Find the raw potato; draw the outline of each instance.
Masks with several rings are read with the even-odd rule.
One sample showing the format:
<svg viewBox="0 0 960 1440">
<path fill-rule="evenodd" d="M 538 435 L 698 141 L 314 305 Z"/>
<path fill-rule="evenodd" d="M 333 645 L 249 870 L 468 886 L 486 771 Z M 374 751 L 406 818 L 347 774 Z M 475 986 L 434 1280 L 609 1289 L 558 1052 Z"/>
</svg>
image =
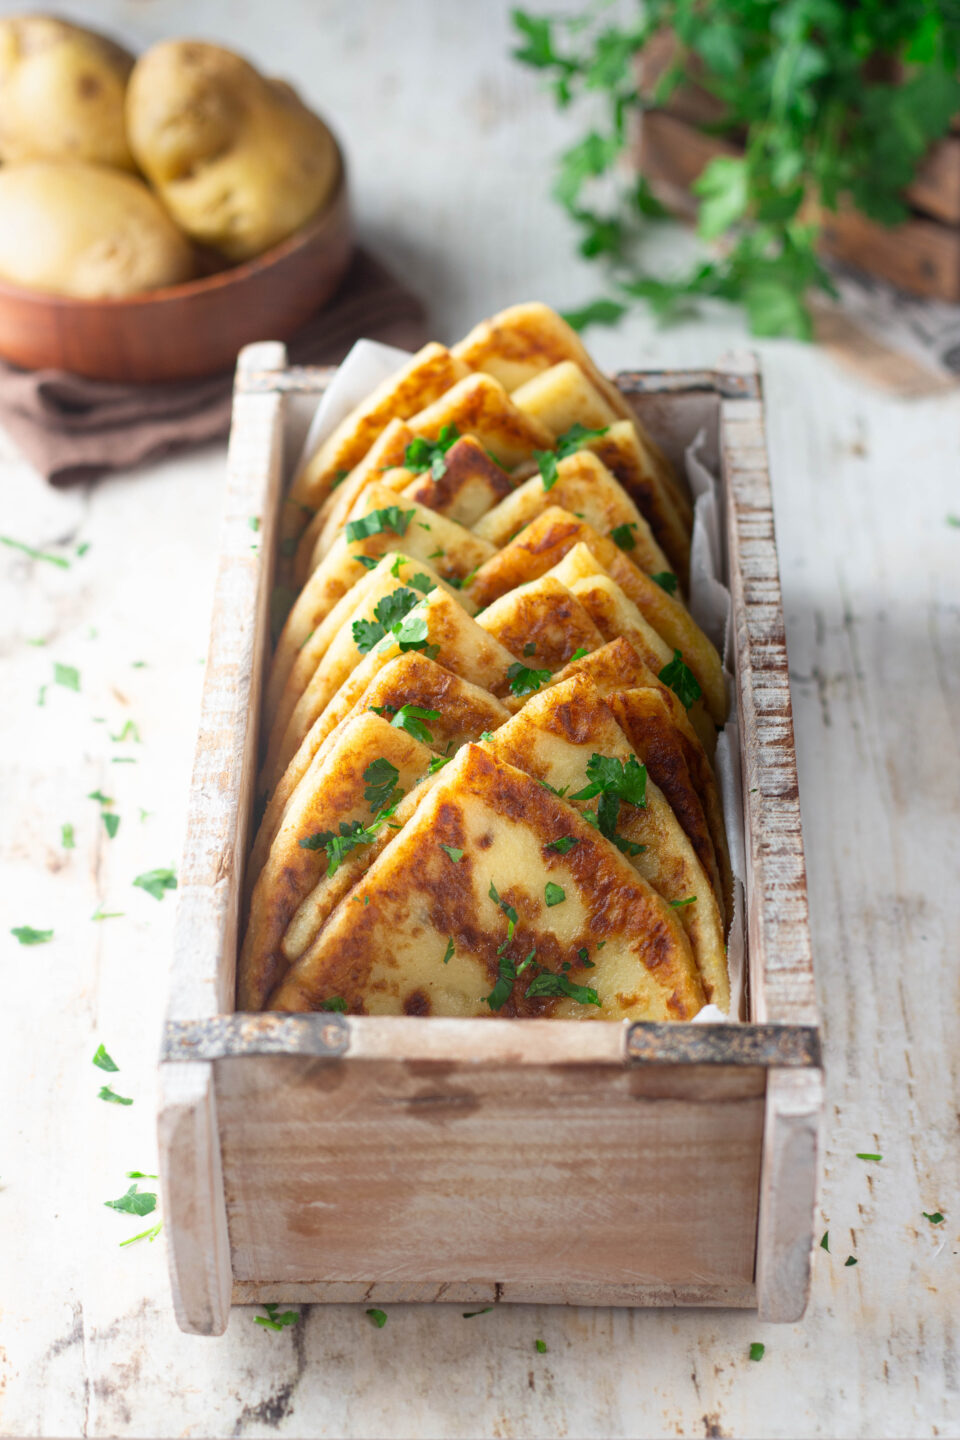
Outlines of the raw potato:
<svg viewBox="0 0 960 1440">
<path fill-rule="evenodd" d="M 137 61 L 129 85 L 125 107 L 130 144 L 138 163 L 180 227 L 191 236 L 237 262 L 258 255 L 296 231 L 328 201 L 339 176 L 339 154 L 328 130 L 285 83 L 268 80 L 242 58 L 217 46 L 191 41 L 171 41 L 155 45 Z"/>
<path fill-rule="evenodd" d="M 125 134 L 124 100 L 127 81 L 134 62 L 134 56 L 104 36 L 46 15 L 22 15 L 0 20 L 0 160 L 7 163 L 39 159 L 85 161 L 130 170 L 136 169 Z"/>
<path fill-rule="evenodd" d="M 192 249 L 146 186 L 139 179 L 99 166 L 62 162 L 34 162 L 0 168 L 0 278 L 33 289 L 87 299 L 123 297 L 184 281 L 193 273 Z"/>
</svg>

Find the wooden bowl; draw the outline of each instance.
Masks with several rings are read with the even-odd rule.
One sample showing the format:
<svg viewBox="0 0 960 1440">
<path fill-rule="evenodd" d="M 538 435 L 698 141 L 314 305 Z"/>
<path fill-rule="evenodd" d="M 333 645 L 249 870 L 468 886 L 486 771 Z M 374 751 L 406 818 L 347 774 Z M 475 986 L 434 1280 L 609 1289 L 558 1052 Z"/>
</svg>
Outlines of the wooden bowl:
<svg viewBox="0 0 960 1440">
<path fill-rule="evenodd" d="M 0 280 L 0 356 L 25 369 L 60 369 L 96 379 L 150 383 L 194 378 L 233 368 L 240 348 L 256 340 L 287 338 L 334 293 L 350 262 L 352 243 L 345 168 L 341 158 L 339 178 L 332 198 L 323 212 L 282 243 L 246 263 L 179 285 L 119 299 L 89 300 L 33 291 Z"/>
</svg>

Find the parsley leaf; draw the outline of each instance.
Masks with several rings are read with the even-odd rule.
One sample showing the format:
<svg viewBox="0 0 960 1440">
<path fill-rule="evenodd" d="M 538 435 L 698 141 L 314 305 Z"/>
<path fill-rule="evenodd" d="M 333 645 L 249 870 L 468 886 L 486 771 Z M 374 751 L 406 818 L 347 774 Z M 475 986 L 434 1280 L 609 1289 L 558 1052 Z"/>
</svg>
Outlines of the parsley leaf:
<svg viewBox="0 0 960 1440">
<path fill-rule="evenodd" d="M 683 661 L 681 651 L 675 648 L 673 659 L 659 673 L 658 678 L 675 693 L 688 710 L 699 699 L 702 693 L 700 685 L 693 673 Z"/>
<path fill-rule="evenodd" d="M 402 586 L 381 598 L 374 610 L 374 620 L 360 619 L 353 622 L 352 631 L 354 640 L 361 654 L 367 654 L 390 631 L 397 626 L 421 598 L 412 588 Z"/>
<path fill-rule="evenodd" d="M 559 854 L 566 854 L 580 842 L 569 836 L 563 836 L 554 841 L 547 844 L 545 849 L 554 851 Z"/>
<path fill-rule="evenodd" d="M 376 1308 L 369 1308 L 365 1312 L 372 1322 L 378 1329 L 382 1329 L 386 1324 L 388 1319 L 387 1315 L 382 1309 Z"/>
<path fill-rule="evenodd" d="M 461 849 L 447 845 L 441 842 L 440 847 L 448 856 L 453 863 L 459 863 L 462 859 L 465 852 Z"/>
<path fill-rule="evenodd" d="M 515 662 L 508 667 L 507 677 L 510 682 L 510 689 L 513 694 L 519 697 L 534 693 L 552 678 L 552 672 L 548 670 L 540 670 L 527 668 L 520 662 Z"/>
<path fill-rule="evenodd" d="M 697 902 L 697 896 L 694 895 L 678 900 L 671 901 L 670 903 L 673 908 L 683 908 Z"/>
<path fill-rule="evenodd" d="M 350 543 L 390 530 L 402 538 L 415 512 L 414 508 L 404 512 L 397 504 L 377 509 L 356 520 L 348 522 L 345 528 L 346 539 Z"/>
<path fill-rule="evenodd" d="M 536 652 L 536 642 L 529 642 L 524 645 L 524 656 L 527 657 L 534 655 Z"/>
<path fill-rule="evenodd" d="M 431 659 L 438 652 L 439 646 L 427 644 L 428 625 L 425 615 L 411 615 L 406 616 L 391 632 L 401 652 L 412 650 L 419 650 Z M 387 649 L 386 643 L 380 649 Z"/>
<path fill-rule="evenodd" d="M 119 1096 L 109 1086 L 105 1085 L 100 1088 L 97 1096 L 102 1100 L 126 1106 L 132 1105 L 134 1103 L 132 1099 Z"/>
<path fill-rule="evenodd" d="M 622 550 L 628 551 L 636 548 L 636 540 L 631 532 L 637 528 L 636 522 L 626 522 L 611 530 L 610 537 Z"/>
<path fill-rule="evenodd" d="M 446 965 L 453 956 L 455 952 L 455 945 L 452 938 L 448 938 L 447 946 L 445 952 L 442 963 Z"/>
<path fill-rule="evenodd" d="M 855 1157 L 865 1161 L 881 1162 L 883 1158 L 881 1154 L 866 1152 L 857 1152 Z"/>
<path fill-rule="evenodd" d="M 570 998 L 579 1003 L 600 1006 L 601 1003 L 596 991 L 590 987 L 581 986 L 573 983 L 564 975 L 557 975 L 548 971 L 544 971 L 531 981 L 525 998 L 558 997 Z"/>
<path fill-rule="evenodd" d="M 507 942 L 511 942 L 518 917 L 516 909 L 501 898 L 496 889 L 494 882 L 491 880 L 488 896 L 496 903 L 506 916 L 508 920 Z"/>
<path fill-rule="evenodd" d="M 103 807 L 111 806 L 115 803 L 112 797 L 108 797 L 99 789 L 88 793 L 88 798 L 97 802 Z"/>
<path fill-rule="evenodd" d="M 133 885 L 144 890 L 154 898 L 159 901 L 163 900 L 165 891 L 177 890 L 177 878 L 174 870 L 169 868 L 159 868 L 142 873 L 133 880 Z"/>
<path fill-rule="evenodd" d="M 418 436 L 406 446 L 404 457 L 404 466 L 415 474 L 429 470 L 434 480 L 441 480 L 446 473 L 445 454 L 460 437 L 455 425 L 444 425 L 440 431 L 438 439 L 434 441 Z"/>
<path fill-rule="evenodd" d="M 105 810 L 101 810 L 101 817 L 108 836 L 111 839 L 115 837 L 119 828 L 120 822 L 120 816 L 114 813 Z"/>
<path fill-rule="evenodd" d="M 851 1255 L 846 1260 L 844 1263 L 845 1267 L 855 1266 L 858 1262 L 856 1258 Z"/>
<path fill-rule="evenodd" d="M 588 785 L 570 797 L 574 800 L 586 800 L 598 795 L 624 801 L 643 808 L 646 803 L 646 767 L 637 760 L 636 756 L 630 755 L 626 762 L 594 752 L 586 766 Z M 600 810 L 599 815 L 601 832 L 610 836 L 604 826 L 610 817 Z M 613 825 L 616 818 L 614 812 Z"/>
<path fill-rule="evenodd" d="M 819 1243 L 822 1249 L 829 1253 L 829 1232 L 827 1229 L 823 1234 Z"/>
<path fill-rule="evenodd" d="M 80 691 L 80 674 L 78 668 L 54 662 L 54 682 L 66 688 L 76 691 Z"/>
<path fill-rule="evenodd" d="M 112 1058 L 106 1050 L 102 1042 L 98 1047 L 93 1057 L 92 1062 L 97 1067 L 106 1072 L 115 1073 L 119 1072 L 119 1068 Z"/>
<path fill-rule="evenodd" d="M 590 653 L 587 647 L 578 647 L 571 656 L 570 659 L 567 663 L 571 663 L 582 659 Z"/>
<path fill-rule="evenodd" d="M 565 901 L 566 897 L 564 889 L 560 886 L 552 882 L 547 882 L 545 886 L 545 902 L 548 908 L 555 906 Z"/>
<path fill-rule="evenodd" d="M 539 1338 L 535 1340 L 535 1349 L 540 1354 L 546 1354 L 548 1348 L 544 1340 Z"/>
<path fill-rule="evenodd" d="M 370 556 L 363 554 L 358 554 L 351 557 L 369 571 L 375 570 L 380 560 L 374 556 Z"/>
<path fill-rule="evenodd" d="M 327 999 L 320 1003 L 319 1010 L 324 1012 L 347 1013 L 348 1009 L 347 1001 L 343 997 L 335 996 Z"/>
<path fill-rule="evenodd" d="M 396 793 L 399 771 L 389 760 L 382 756 L 368 764 L 363 773 L 365 783 L 364 797 L 372 812 L 380 811 L 397 797 Z"/>
<path fill-rule="evenodd" d="M 121 1212 L 140 1216 L 144 1216 L 154 1211 L 157 1204 L 157 1195 L 152 1192 L 140 1192 L 135 1181 L 124 1195 L 115 1200 L 104 1202 L 105 1206 Z"/>
<path fill-rule="evenodd" d="M 119 1243 L 120 1248 L 133 1244 L 145 1239 L 151 1242 L 158 1236 L 163 1227 L 163 1222 L 158 1222 L 157 1224 L 144 1231 L 137 1234 Z"/>
<path fill-rule="evenodd" d="M 759 1362 L 765 1354 L 765 1345 L 761 1342 L 752 1342 L 749 1349 L 749 1360 Z"/>
<path fill-rule="evenodd" d="M 264 1304 L 267 1316 L 254 1316 L 254 1322 L 266 1329 L 273 1331 L 280 1331 L 284 1328 L 296 1324 L 300 1317 L 298 1312 L 290 1310 L 280 1313 L 278 1305 L 273 1303 Z"/>
<path fill-rule="evenodd" d="M 565 458 L 582 448 L 588 440 L 601 437 L 607 433 L 608 427 L 593 429 L 587 428 L 579 422 L 574 422 L 567 430 L 557 437 L 556 444 L 556 453 L 560 459 Z"/>
<path fill-rule="evenodd" d="M 499 1011 L 510 998 L 514 981 L 517 975 L 516 962 L 511 958 L 502 954 L 499 958 L 499 976 L 490 994 L 484 998 L 491 1010 Z"/>
<path fill-rule="evenodd" d="M 427 720 L 435 720 L 440 718 L 440 711 L 425 708 L 409 704 L 405 704 L 398 709 L 390 723 L 395 727 L 403 730 L 422 743 L 429 745 L 433 742 L 432 733 L 423 722 Z M 373 706 L 375 712 L 382 715 L 392 707 L 382 706 Z"/>
<path fill-rule="evenodd" d="M 552 489 L 559 479 L 558 468 L 558 458 L 555 452 L 534 450 L 533 457 L 537 464 L 542 480 L 544 492 Z"/>
<path fill-rule="evenodd" d="M 427 774 L 432 775 L 436 773 L 450 762 L 451 757 L 447 756 L 434 756 L 429 763 Z"/>
<path fill-rule="evenodd" d="M 142 743 L 140 734 L 137 725 L 133 721 L 128 719 L 120 731 L 115 735 L 110 733 L 110 739 L 116 743 L 122 743 L 131 740 L 137 743 Z"/>
<path fill-rule="evenodd" d="M 54 930 L 39 930 L 29 926 L 13 927 L 10 932 L 18 941 L 22 945 L 35 945 L 47 943 L 53 939 Z"/>
<path fill-rule="evenodd" d="M 933 1225 L 939 1225 L 943 1223 L 945 1217 L 940 1211 L 933 1212 L 921 1212 L 924 1218 Z"/>
<path fill-rule="evenodd" d="M 494 1307 L 490 1306 L 471 1312 L 462 1312 L 462 1318 L 467 1319 L 476 1317 L 487 1313 L 491 1313 Z"/>
<path fill-rule="evenodd" d="M 676 595 L 678 586 L 677 576 L 673 572 L 665 571 L 651 574 L 649 578 L 659 585 L 666 593 L 672 596 Z"/>
</svg>

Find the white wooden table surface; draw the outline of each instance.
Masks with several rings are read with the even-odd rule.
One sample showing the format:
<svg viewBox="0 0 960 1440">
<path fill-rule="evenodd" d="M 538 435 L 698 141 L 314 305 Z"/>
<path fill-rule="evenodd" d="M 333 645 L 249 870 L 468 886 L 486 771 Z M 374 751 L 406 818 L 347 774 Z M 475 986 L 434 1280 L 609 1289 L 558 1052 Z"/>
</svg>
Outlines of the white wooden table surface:
<svg viewBox="0 0 960 1440">
<path fill-rule="evenodd" d="M 1 531 L 73 559 L 66 571 L 0 547 L 2 794 L 0 1138 L 0 1433 L 14 1435 L 583 1436 L 709 1435 L 776 1436 L 956 1435 L 960 1429 L 957 968 L 960 927 L 960 533 L 945 517 L 960 512 L 960 394 L 906 404 L 864 389 L 811 348 L 762 345 L 820 995 L 825 1018 L 829 1106 L 822 1221 L 832 1253 L 816 1250 L 812 1304 L 803 1324 L 776 1328 L 744 1314 L 507 1308 L 464 1321 L 458 1309 L 394 1307 L 383 1331 L 352 1307 L 311 1308 L 294 1328 L 270 1334 L 239 1308 L 220 1340 L 182 1336 L 173 1321 L 161 1242 L 117 1248 L 138 1223 L 103 1206 L 127 1187 L 126 1169 L 154 1169 L 153 1089 L 174 907 L 131 887 L 137 873 L 177 862 L 204 654 L 223 468 L 219 446 L 80 490 L 54 494 L 0 437 Z M 437 338 L 455 340 L 475 319 L 522 297 L 568 306 L 593 295 L 591 268 L 571 259 L 570 232 L 547 196 L 547 162 L 568 134 L 528 73 L 508 63 L 507 6 L 422 0 L 273 0 L 273 4 L 85 2 L 69 8 L 138 42 L 183 32 L 224 39 L 301 84 L 346 137 L 361 234 L 430 298 Z M 640 317 L 589 337 L 603 364 L 703 364 L 744 335 L 736 315 L 721 311 L 665 332 Z M 19 924 L 55 930 L 52 944 L 22 949 L 7 932 Z M 90 790 L 114 796 L 120 832 L 108 839 Z M 52 684 L 54 661 L 80 669 L 80 693 Z M 89 1063 L 101 1040 L 122 1068 L 110 1078 Z M 95 1097 L 108 1078 L 133 1106 L 106 1105 Z M 111 741 L 129 718 L 139 727 L 142 744 Z M 75 825 L 76 849 L 61 848 L 61 824 Z M 752 1340 L 767 1345 L 759 1365 L 746 1359 Z M 948 1220 L 935 1230 L 921 1213 L 940 1209 Z M 882 1152 L 882 1164 L 858 1161 L 856 1151 Z M 124 914 L 94 923 L 96 907 Z"/>
</svg>

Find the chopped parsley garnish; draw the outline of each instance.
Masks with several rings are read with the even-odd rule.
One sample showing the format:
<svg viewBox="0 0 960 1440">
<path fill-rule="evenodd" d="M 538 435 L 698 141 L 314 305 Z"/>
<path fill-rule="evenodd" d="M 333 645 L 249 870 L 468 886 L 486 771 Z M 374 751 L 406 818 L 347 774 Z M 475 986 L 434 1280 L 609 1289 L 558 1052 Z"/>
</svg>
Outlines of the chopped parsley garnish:
<svg viewBox="0 0 960 1440">
<path fill-rule="evenodd" d="M 0 542 L 27 555 L 32 559 L 44 561 L 60 568 L 69 568 L 70 562 L 64 558 L 43 552 L 25 543 L 5 535 L 0 535 Z"/>
<path fill-rule="evenodd" d="M 513 984 L 517 976 L 516 962 L 510 957 L 501 954 L 499 958 L 499 973 L 498 978 L 490 994 L 484 997 L 491 1010 L 499 1011 L 511 996 Z"/>
<path fill-rule="evenodd" d="M 574 652 L 567 663 L 571 663 L 582 659 L 590 653 L 587 647 L 578 647 Z"/>
<path fill-rule="evenodd" d="M 99 789 L 89 793 L 87 798 L 95 801 L 103 807 L 107 807 L 111 806 L 115 803 L 112 797 L 108 797 Z"/>
<path fill-rule="evenodd" d="M 378 812 L 400 797 L 396 794 L 399 771 L 389 760 L 382 756 L 368 764 L 363 773 L 365 784 L 364 798 L 368 802 L 371 812 Z"/>
<path fill-rule="evenodd" d="M 595 968 L 595 964 L 589 958 L 588 950 L 583 946 L 577 952 L 580 965 L 584 968 Z M 598 943 L 598 949 L 603 946 L 607 942 L 603 941 Z"/>
<path fill-rule="evenodd" d="M 252 516 L 248 518 L 249 528 L 255 533 L 259 531 L 261 523 L 260 517 Z"/>
<path fill-rule="evenodd" d="M 493 732 L 486 730 L 482 732 L 479 737 L 481 741 L 488 742 L 492 740 L 493 736 Z"/>
<path fill-rule="evenodd" d="M 544 492 L 552 489 L 559 479 L 558 468 L 558 460 L 555 452 L 534 450 L 533 457 L 537 464 L 542 480 Z"/>
<path fill-rule="evenodd" d="M 89 550 L 92 542 L 81 542 L 76 548 L 75 554 L 79 558 L 86 554 Z"/>
<path fill-rule="evenodd" d="M 456 425 L 448 424 L 441 428 L 438 439 L 434 441 L 418 436 L 406 446 L 404 457 L 404 466 L 415 474 L 429 470 L 434 481 L 442 479 L 447 469 L 445 455 L 460 437 Z"/>
<path fill-rule="evenodd" d="M 524 647 L 524 656 L 531 656 L 536 653 L 536 642 L 528 642 Z"/>
<path fill-rule="evenodd" d="M 516 909 L 501 898 L 496 889 L 494 882 L 491 880 L 488 896 L 496 903 L 506 916 L 508 920 L 507 942 L 512 940 L 518 917 Z"/>
<path fill-rule="evenodd" d="M 10 932 L 18 941 L 22 945 L 35 945 L 47 943 L 53 939 L 54 930 L 39 930 L 29 926 L 13 927 Z"/>
<path fill-rule="evenodd" d="M 273 1331 L 282 1331 L 285 1327 L 295 1325 L 299 1318 L 299 1313 L 290 1310 L 280 1313 L 278 1304 L 268 1303 L 263 1307 L 267 1312 L 265 1316 L 254 1316 L 254 1322 L 266 1329 Z"/>
<path fill-rule="evenodd" d="M 120 1069 L 106 1050 L 102 1042 L 98 1047 L 92 1059 L 92 1063 L 103 1071 L 110 1073 L 118 1073 Z"/>
<path fill-rule="evenodd" d="M 75 691 L 80 691 L 80 671 L 75 667 L 54 662 L 54 683 Z"/>
<path fill-rule="evenodd" d="M 539 1338 L 535 1340 L 535 1349 L 540 1354 L 546 1354 L 548 1349 L 545 1341 Z"/>
<path fill-rule="evenodd" d="M 658 678 L 674 692 L 688 710 L 699 699 L 702 693 L 701 687 L 693 673 L 683 661 L 681 651 L 675 648 L 673 659 L 659 673 Z"/>
<path fill-rule="evenodd" d="M 132 764 L 136 764 L 137 762 L 136 758 L 132 756 L 115 756 L 111 758 L 111 764 L 123 764 L 127 763 Z"/>
<path fill-rule="evenodd" d="M 828 1230 L 823 1233 L 820 1242 L 820 1247 L 829 1254 L 829 1232 Z"/>
<path fill-rule="evenodd" d="M 546 789 L 550 793 L 559 798 L 563 798 L 566 794 L 570 786 L 566 786 L 558 789 L 545 780 L 539 777 L 535 777 L 542 788 Z"/>
<path fill-rule="evenodd" d="M 678 900 L 671 901 L 670 903 L 673 908 L 683 908 L 697 902 L 697 896 L 694 895 Z"/>
<path fill-rule="evenodd" d="M 48 687 L 45 683 L 38 688 L 36 703 L 39 706 L 45 706 L 46 700 L 46 695 Z"/>
<path fill-rule="evenodd" d="M 654 573 L 649 577 L 656 583 L 668 594 L 672 596 L 676 594 L 678 586 L 677 576 L 673 572 L 666 571 Z"/>
<path fill-rule="evenodd" d="M 462 860 L 464 853 L 463 849 L 450 846 L 441 842 L 440 847 L 448 856 L 453 863 L 458 863 Z"/>
<path fill-rule="evenodd" d="M 142 873 L 133 880 L 133 885 L 144 890 L 159 902 L 163 899 L 165 891 L 172 891 L 177 889 L 177 878 L 174 870 L 169 868 L 159 868 Z"/>
<path fill-rule="evenodd" d="M 115 1200 L 104 1202 L 105 1206 L 121 1212 L 140 1216 L 144 1216 L 155 1211 L 157 1203 L 157 1195 L 152 1192 L 140 1192 L 135 1181 L 124 1195 Z"/>
<path fill-rule="evenodd" d="M 164 1226 L 162 1221 L 148 1229 L 119 1243 L 120 1248 L 136 1243 L 145 1239 L 151 1242 L 158 1236 Z"/>
<path fill-rule="evenodd" d="M 636 855 L 645 848 L 616 834 L 621 800 L 640 807 L 646 805 L 646 768 L 632 755 L 624 762 L 594 753 L 587 765 L 586 772 L 589 784 L 570 798 L 574 800 L 584 800 L 599 795 L 597 813 L 585 812 L 583 817 L 625 854 Z"/>
<path fill-rule="evenodd" d="M 453 956 L 455 952 L 455 944 L 451 937 L 448 940 L 442 963 L 446 965 Z"/>
<path fill-rule="evenodd" d="M 866 1161 L 880 1162 L 883 1158 L 881 1154 L 866 1152 L 856 1152 L 856 1158 Z"/>
<path fill-rule="evenodd" d="M 440 646 L 427 643 L 428 626 L 425 616 L 409 614 L 399 624 L 394 626 L 380 647 L 381 652 L 386 650 L 395 640 L 401 652 L 412 650 L 419 650 L 429 658 L 433 658 L 438 652 Z"/>
<path fill-rule="evenodd" d="M 352 629 L 353 638 L 361 654 L 366 654 L 381 640 L 398 625 L 421 598 L 412 588 L 402 586 L 381 598 L 374 610 L 374 620 L 360 619 L 353 622 Z"/>
<path fill-rule="evenodd" d="M 403 730 L 422 743 L 429 745 L 433 740 L 432 733 L 423 722 L 427 720 L 435 720 L 440 718 L 440 711 L 404 704 L 394 715 L 390 723 L 395 727 Z M 370 708 L 381 715 L 393 708 L 388 706 Z"/>
<path fill-rule="evenodd" d="M 108 836 L 111 839 L 115 837 L 119 828 L 120 822 L 120 816 L 114 813 L 105 810 L 101 810 L 101 817 Z"/>
<path fill-rule="evenodd" d="M 611 530 L 610 537 L 622 550 L 628 551 L 636 548 L 636 540 L 631 531 L 637 528 L 636 522 L 626 522 Z"/>
<path fill-rule="evenodd" d="M 565 901 L 566 898 L 565 891 L 562 887 L 552 882 L 547 882 L 545 886 L 545 902 L 548 908 L 555 906 Z"/>
<path fill-rule="evenodd" d="M 434 581 L 423 572 L 418 572 L 410 578 L 409 585 L 423 594 L 427 594 L 436 588 Z"/>
<path fill-rule="evenodd" d="M 490 1306 L 471 1312 L 462 1312 L 462 1318 L 467 1319 L 476 1317 L 487 1313 L 491 1313 L 494 1307 Z"/>
<path fill-rule="evenodd" d="M 451 757 L 445 756 L 435 756 L 430 761 L 428 767 L 427 774 L 432 775 L 436 773 L 450 762 Z"/>
<path fill-rule="evenodd" d="M 844 1263 L 845 1267 L 853 1266 L 857 1264 L 858 1260 L 850 1254 Z"/>
<path fill-rule="evenodd" d="M 521 662 L 515 662 L 507 669 L 507 677 L 510 683 L 509 688 L 514 695 L 520 697 L 534 693 L 538 690 L 552 678 L 552 672 L 546 669 L 540 670 L 527 668 Z"/>
<path fill-rule="evenodd" d="M 548 971 L 543 971 L 533 979 L 524 998 L 567 997 L 579 1003 L 600 1006 L 601 1002 L 595 989 L 574 984 L 564 975 L 557 975 Z"/>
<path fill-rule="evenodd" d="M 761 1342 L 752 1342 L 749 1349 L 749 1359 L 752 1361 L 760 1361 L 763 1357 L 765 1353 L 765 1345 Z"/>
<path fill-rule="evenodd" d="M 158 1179 L 158 1175 L 154 1173 L 141 1172 L 137 1170 L 125 1172 L 126 1178 L 135 1179 L 145 1178 Z"/>
<path fill-rule="evenodd" d="M 348 522 L 345 528 L 346 539 L 350 543 L 382 533 L 388 530 L 402 537 L 415 513 L 414 509 L 402 510 L 397 504 L 377 509 L 356 520 Z"/>
<path fill-rule="evenodd" d="M 933 1212 L 921 1212 L 924 1218 L 933 1225 L 939 1225 L 943 1223 L 945 1217 L 940 1211 Z"/>
<path fill-rule="evenodd" d="M 566 854 L 580 842 L 576 839 L 569 836 L 563 836 L 556 840 L 547 844 L 545 849 L 554 851 L 559 854 Z"/>
<path fill-rule="evenodd" d="M 387 1323 L 387 1315 L 382 1309 L 376 1308 L 369 1308 L 365 1312 L 372 1322 L 378 1329 L 382 1329 Z"/>
<path fill-rule="evenodd" d="M 105 1085 L 100 1088 L 97 1096 L 102 1100 L 126 1106 L 132 1105 L 134 1103 L 132 1099 L 117 1095 L 109 1086 Z"/>
<path fill-rule="evenodd" d="M 338 469 L 330 486 L 330 493 L 337 489 L 347 477 L 350 472 L 346 469 Z M 301 507 L 311 514 L 317 513 L 310 507 Z"/>
<path fill-rule="evenodd" d="M 343 997 L 335 996 L 323 1001 L 319 1006 L 319 1010 L 326 1012 L 347 1013 L 348 1009 L 347 1001 Z"/>
<path fill-rule="evenodd" d="M 556 438 L 555 450 L 546 452 L 534 451 L 534 458 L 537 462 L 543 482 L 543 489 L 549 491 L 559 478 L 557 471 L 557 462 L 576 452 L 590 439 L 600 437 L 607 433 L 607 427 L 596 429 L 589 429 L 576 421 L 569 429 Z"/>
<path fill-rule="evenodd" d="M 358 554 L 352 557 L 352 558 L 368 570 L 372 570 L 376 568 L 379 563 L 379 558 L 362 554 Z"/>
<path fill-rule="evenodd" d="M 106 912 L 98 907 L 90 919 L 94 921 L 100 921 L 111 918 L 123 918 L 125 912 Z"/>
<path fill-rule="evenodd" d="M 951 513 L 946 516 L 946 523 L 953 528 L 960 528 L 960 516 Z M 51 557 L 40 557 L 43 558 L 53 558 Z"/>
</svg>

